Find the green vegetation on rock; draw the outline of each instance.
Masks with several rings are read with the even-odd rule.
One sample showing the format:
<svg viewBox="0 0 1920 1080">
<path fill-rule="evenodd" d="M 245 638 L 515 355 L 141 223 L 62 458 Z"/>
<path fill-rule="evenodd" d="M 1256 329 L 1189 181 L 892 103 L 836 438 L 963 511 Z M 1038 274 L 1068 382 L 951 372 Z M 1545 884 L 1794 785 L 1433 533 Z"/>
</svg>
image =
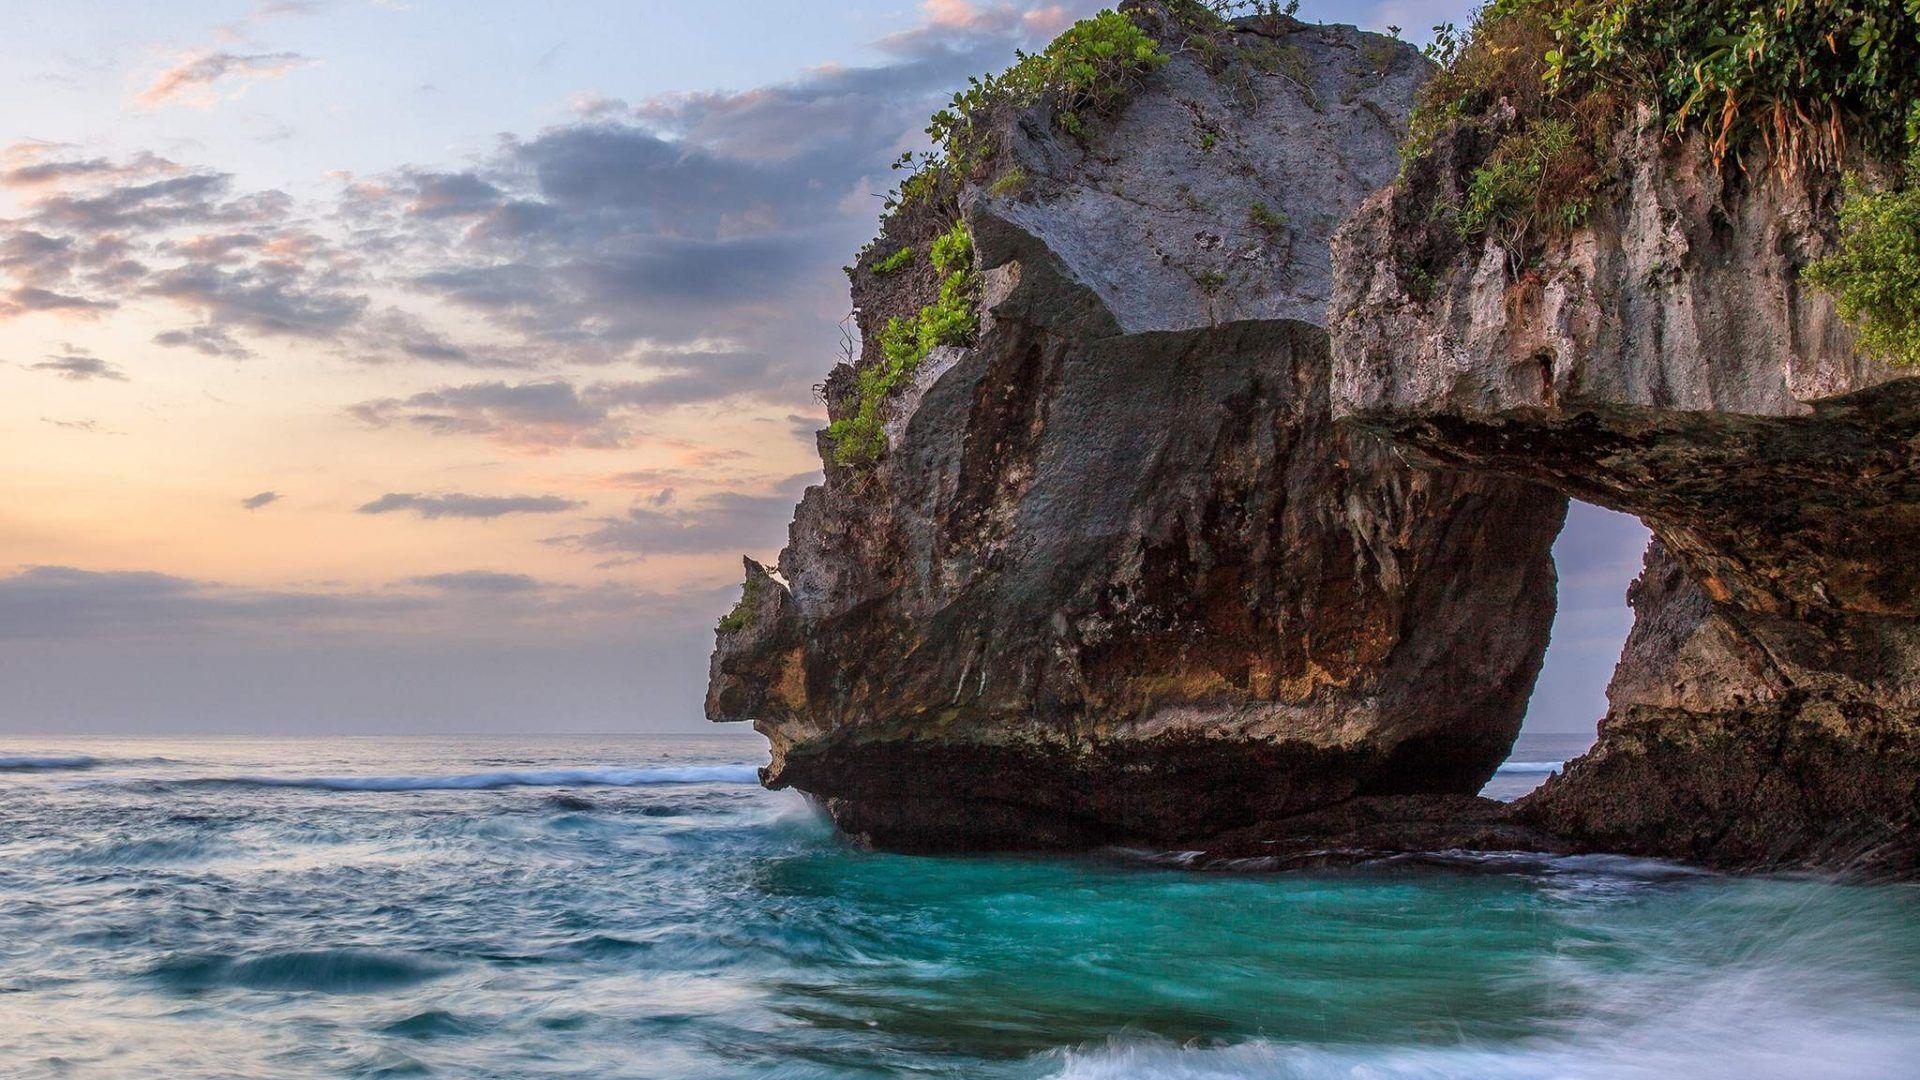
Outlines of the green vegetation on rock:
<svg viewBox="0 0 1920 1080">
<path fill-rule="evenodd" d="M 745 580 L 741 598 L 731 610 L 719 620 L 716 629 L 717 634 L 725 636 L 736 633 L 744 629 L 748 623 L 752 609 L 757 600 L 762 578 L 756 574 L 750 574 Z"/>
<path fill-rule="evenodd" d="M 996 153 L 996 117 L 1008 110 L 1027 108 L 1051 98 L 1056 122 L 1072 134 L 1080 132 L 1084 116 L 1108 112 L 1135 90 L 1141 79 L 1168 59 L 1158 43 L 1127 14 L 1104 10 L 1071 26 L 1039 53 L 1018 53 L 1016 62 L 1002 74 L 974 78 L 932 117 L 926 132 L 937 149 L 932 153 L 902 156 L 894 168 L 909 172 L 894 200 L 898 204 L 928 196 L 945 184 L 967 180 Z"/>
<path fill-rule="evenodd" d="M 1279 234 L 1286 229 L 1289 219 L 1286 213 L 1273 210 L 1264 202 L 1256 201 L 1249 206 L 1249 224 L 1269 234 Z"/>
<path fill-rule="evenodd" d="M 828 430 L 837 464 L 862 465 L 876 461 L 885 454 L 884 408 L 895 390 L 913 377 L 928 354 L 937 346 L 970 344 L 979 327 L 976 305 L 977 277 L 972 265 L 972 239 L 963 222 L 955 224 L 932 243 L 929 255 L 933 267 L 943 275 L 936 299 L 922 308 L 912 319 L 890 318 L 880 337 L 881 359 L 856 373 L 857 401 L 852 413 L 830 423 Z"/>
<path fill-rule="evenodd" d="M 1494 239 L 1517 266 L 1546 234 L 1583 224 L 1596 193 L 1609 181 L 1613 137 L 1643 109 L 1670 134 L 1700 133 L 1719 161 L 1759 151 L 1768 168 L 1788 177 L 1806 170 L 1837 172 L 1857 152 L 1885 162 L 1900 155 L 1907 111 L 1920 95 L 1920 0 L 1495 0 L 1477 12 L 1468 32 L 1438 26 L 1430 54 L 1443 68 L 1422 94 L 1405 151 L 1411 162 L 1428 153 L 1441 135 L 1465 124 L 1480 128 L 1487 137 L 1462 143 L 1490 148 L 1471 174 L 1464 205 L 1435 209 L 1456 214 L 1465 240 Z"/>
<path fill-rule="evenodd" d="M 891 255 L 873 264 L 873 274 L 880 276 L 885 276 L 898 272 L 912 263 L 915 258 L 915 251 L 911 245 L 903 245 Z"/>
<path fill-rule="evenodd" d="M 1917 103 L 1909 118 L 1909 155 L 1901 181 L 1880 190 L 1868 190 L 1857 177 L 1840 212 L 1841 240 L 1837 252 L 1809 266 L 1803 276 L 1807 282 L 1834 295 L 1841 314 L 1856 324 L 1861 350 L 1894 364 L 1920 368 L 1920 107 Z"/>
</svg>

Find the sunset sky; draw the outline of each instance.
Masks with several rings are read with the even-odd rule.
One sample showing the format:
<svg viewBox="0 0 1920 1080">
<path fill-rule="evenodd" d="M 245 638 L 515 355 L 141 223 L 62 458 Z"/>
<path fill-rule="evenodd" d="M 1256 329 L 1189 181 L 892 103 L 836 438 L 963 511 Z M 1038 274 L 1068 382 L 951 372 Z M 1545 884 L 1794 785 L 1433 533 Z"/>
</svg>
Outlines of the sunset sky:
<svg viewBox="0 0 1920 1080">
<path fill-rule="evenodd" d="M 956 84 L 1046 40 L 1095 4 L 592 2 L 313 0 L 305 3 L 16 3 L 0 78 L 0 716 L 7 732 L 606 730 L 696 729 L 712 625 L 738 589 L 740 553 L 772 557 L 799 491 L 818 474 L 812 434 L 824 419 L 811 390 L 837 358 L 848 301 L 840 268 L 871 233 L 894 156 L 918 145 L 925 114 Z M 1567 609 L 1542 701 L 1549 726 L 1590 726 L 1626 620 L 1619 593 L 1639 559 L 1637 524 L 1587 513 L 1563 543 Z M 1464 3 L 1321 3 L 1302 16 L 1422 31 Z"/>
</svg>

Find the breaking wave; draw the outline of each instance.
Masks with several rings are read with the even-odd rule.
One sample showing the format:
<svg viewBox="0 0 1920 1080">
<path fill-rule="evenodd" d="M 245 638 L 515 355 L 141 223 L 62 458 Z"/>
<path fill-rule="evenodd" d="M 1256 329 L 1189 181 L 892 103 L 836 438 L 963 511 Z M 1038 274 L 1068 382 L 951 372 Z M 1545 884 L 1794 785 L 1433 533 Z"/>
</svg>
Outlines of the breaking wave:
<svg viewBox="0 0 1920 1080">
<path fill-rule="evenodd" d="M 1508 761 L 1501 764 L 1496 771 L 1496 775 L 1546 775 L 1563 770 L 1565 761 Z"/>
<path fill-rule="evenodd" d="M 41 771 L 85 769 L 100 765 L 99 759 L 86 755 L 0 755 L 0 771 Z"/>
<path fill-rule="evenodd" d="M 173 784 L 276 788 L 301 788 L 346 792 L 392 792 L 446 790 L 482 790 L 518 787 L 568 787 L 591 786 L 618 787 L 698 783 L 757 784 L 759 771 L 750 765 L 714 765 L 637 768 L 584 768 L 508 770 L 446 775 L 345 776 L 274 776 L 266 775 L 169 781 Z"/>
</svg>

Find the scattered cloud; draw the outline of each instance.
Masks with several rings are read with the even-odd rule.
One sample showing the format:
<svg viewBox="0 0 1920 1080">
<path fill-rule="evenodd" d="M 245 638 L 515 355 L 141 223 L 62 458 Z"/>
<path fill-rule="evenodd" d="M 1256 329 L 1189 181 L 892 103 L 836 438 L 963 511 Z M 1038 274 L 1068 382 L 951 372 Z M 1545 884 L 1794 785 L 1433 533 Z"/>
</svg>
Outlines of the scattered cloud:
<svg viewBox="0 0 1920 1080">
<path fill-rule="evenodd" d="M 251 645 L 279 637 L 297 640 L 340 633 L 361 641 L 370 636 L 524 634 L 538 627 L 543 634 L 568 631 L 587 633 L 612 621 L 626 624 L 648 613 L 684 615 L 691 593 L 650 593 L 611 583 L 569 587 L 511 573 L 464 571 L 407 578 L 384 587 L 332 590 L 258 589 L 141 570 L 100 571 L 38 564 L 0 577 L 0 640 L 106 640 L 140 638 L 167 641 L 186 635 L 216 636 Z"/>
<path fill-rule="evenodd" d="M 300 203 L 279 190 L 240 191 L 230 175 L 145 152 L 116 157 L 49 142 L 21 142 L 0 151 L 0 177 L 23 211 L 0 225 L 0 320 L 36 315 L 102 320 L 139 301 L 175 307 L 192 323 L 154 335 L 155 344 L 221 359 L 248 359 L 263 339 L 295 340 L 361 363 L 528 370 L 619 364 L 629 379 L 560 389 L 555 380 L 440 388 L 354 406 L 368 421 L 482 435 L 519 447 L 631 446 L 644 412 L 732 399 L 798 405 L 831 359 L 832 323 L 846 302 L 839 266 L 870 232 L 898 152 L 923 142 L 924 117 L 964 76 L 1001 66 L 1015 47 L 1032 47 L 1091 4 L 935 2 L 924 5 L 920 26 L 879 41 L 883 62 L 863 67 L 829 66 L 744 92 L 665 94 L 631 103 L 596 97 L 569 121 L 529 134 L 503 136 L 494 150 L 458 167 L 413 165 L 366 177 L 342 176 L 337 203 Z M 266 20 L 308 10 L 303 4 L 260 4 L 224 29 L 226 44 L 181 57 L 137 95 L 145 107 L 208 103 L 312 61 L 302 54 L 257 47 L 250 36 Z M 578 411 L 558 420 L 528 414 L 543 393 L 547 404 Z M 738 328 L 736 340 L 713 341 L 714 326 Z"/>
<path fill-rule="evenodd" d="M 131 634 L 164 634 L 221 623 L 242 622 L 258 625 L 389 614 L 408 606 L 409 600 L 392 598 L 229 588 L 151 571 L 91 571 L 61 566 L 31 566 L 0 580 L 0 639 L 112 636 Z"/>
<path fill-rule="evenodd" d="M 240 502 L 241 506 L 248 510 L 256 510 L 278 501 L 283 497 L 275 491 L 264 491 L 244 498 Z"/>
<path fill-rule="evenodd" d="M 566 447 L 612 449 L 631 446 L 640 438 L 639 417 L 657 408 L 716 400 L 749 391 L 769 362 L 759 354 L 704 354 L 698 358 L 684 354 L 656 362 L 657 377 L 647 380 L 580 383 L 562 379 L 516 383 L 497 381 L 447 386 L 410 395 L 369 400 L 349 407 L 347 414 L 372 427 L 408 426 L 438 435 L 480 435 L 504 445 L 537 451 Z"/>
<path fill-rule="evenodd" d="M 161 332 L 152 339 L 155 344 L 167 347 L 191 349 L 207 356 L 231 359 L 247 359 L 254 355 L 252 351 L 240 343 L 223 327 L 212 324 L 204 324 L 177 330 Z"/>
<path fill-rule="evenodd" d="M 293 52 L 237 53 L 220 50 L 204 50 L 183 55 L 174 64 L 158 74 L 148 86 L 133 97 L 134 104 L 146 110 L 172 105 L 207 107 L 223 100 L 222 87 L 226 89 L 225 97 L 237 96 L 249 83 L 280 78 L 295 69 L 313 62 L 311 58 Z"/>
<path fill-rule="evenodd" d="M 65 420 L 43 416 L 41 419 L 43 423 L 65 429 L 104 434 L 118 434 L 102 427 L 97 420 L 89 419 L 79 419 Z"/>
<path fill-rule="evenodd" d="M 644 499 L 620 516 L 596 519 L 596 527 L 586 532 L 556 537 L 548 542 L 588 552 L 639 555 L 731 554 L 744 550 L 778 548 L 802 488 L 818 476 L 810 473 L 787 478 L 774 493 L 720 492 L 682 503 L 671 490 Z"/>
<path fill-rule="evenodd" d="M 486 594 L 525 593 L 541 589 L 541 583 L 529 575 L 478 570 L 425 575 L 408 579 L 409 584 L 446 591 Z"/>
<path fill-rule="evenodd" d="M 412 493 L 389 493 L 358 508 L 357 513 L 373 515 L 407 511 L 429 520 L 447 518 L 488 520 L 514 514 L 543 514 L 558 513 L 580 508 L 585 503 L 556 496 L 487 496 L 458 493 L 427 495 Z"/>
<path fill-rule="evenodd" d="M 31 369 L 50 372 L 63 379 L 82 382 L 96 380 L 128 382 L 128 378 L 121 369 L 92 354 L 89 350 L 71 345 L 64 345 L 61 352 L 50 354 L 45 360 L 27 366 Z"/>
</svg>

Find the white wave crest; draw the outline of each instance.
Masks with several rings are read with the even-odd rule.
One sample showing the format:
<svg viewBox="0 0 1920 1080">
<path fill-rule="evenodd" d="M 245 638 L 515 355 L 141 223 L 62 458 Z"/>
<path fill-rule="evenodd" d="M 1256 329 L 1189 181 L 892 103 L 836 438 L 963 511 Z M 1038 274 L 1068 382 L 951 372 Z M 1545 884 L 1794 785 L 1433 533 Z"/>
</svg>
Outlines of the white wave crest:
<svg viewBox="0 0 1920 1080">
<path fill-rule="evenodd" d="M 1183 1045 L 1141 1037 L 1050 1052 L 1045 1056 L 1051 1080 L 1671 1080 L 1800 1080 L 1826 1076 L 1854 1080 L 1906 1080 L 1920 1058 L 1920 993 L 1897 952 L 1909 939 L 1864 937 L 1850 911 L 1872 912 L 1887 896 L 1832 884 L 1804 897 L 1802 907 L 1784 912 L 1765 898 L 1766 883 L 1726 891 L 1709 906 L 1669 921 L 1622 924 L 1611 934 L 1605 957 L 1573 949 L 1539 959 L 1553 1008 L 1532 1033 L 1508 1039 L 1481 1037 L 1440 1044 L 1307 1042 L 1255 1039 L 1237 1043 Z M 1729 930 L 1740 946 L 1728 952 Z"/>
<path fill-rule="evenodd" d="M 1545 775 L 1563 770 L 1565 761 L 1508 761 L 1501 764 L 1496 771 L 1496 775 Z"/>
<path fill-rule="evenodd" d="M 1910 1029 L 1826 1031 L 1799 1026 L 1772 1037 L 1739 1038 L 1730 1032 L 1716 1043 L 1637 1044 L 1630 1036 L 1615 1044 L 1606 1040 L 1522 1040 L 1510 1045 L 1375 1048 L 1287 1045 L 1261 1041 L 1221 1047 L 1181 1047 L 1163 1043 L 1122 1042 L 1091 1050 L 1066 1052 L 1050 1080 L 1483 1080 L 1705 1080 L 1802 1080 L 1813 1077 L 1847 1077 L 1851 1080 L 1903 1080 L 1911 1075 L 1915 1040 Z"/>
<path fill-rule="evenodd" d="M 99 759 L 86 755 L 0 755 L 0 771 L 29 771 L 91 768 L 99 764 Z"/>
<path fill-rule="evenodd" d="M 456 775 L 340 776 L 298 777 L 254 776 L 206 779 L 198 782 L 268 787 L 301 788 L 349 792 L 387 792 L 441 790 L 481 790 L 513 787 L 636 786 L 697 783 L 753 784 L 759 780 L 756 767 L 748 765 L 699 765 L 634 768 L 585 768 L 496 771 Z"/>
</svg>

